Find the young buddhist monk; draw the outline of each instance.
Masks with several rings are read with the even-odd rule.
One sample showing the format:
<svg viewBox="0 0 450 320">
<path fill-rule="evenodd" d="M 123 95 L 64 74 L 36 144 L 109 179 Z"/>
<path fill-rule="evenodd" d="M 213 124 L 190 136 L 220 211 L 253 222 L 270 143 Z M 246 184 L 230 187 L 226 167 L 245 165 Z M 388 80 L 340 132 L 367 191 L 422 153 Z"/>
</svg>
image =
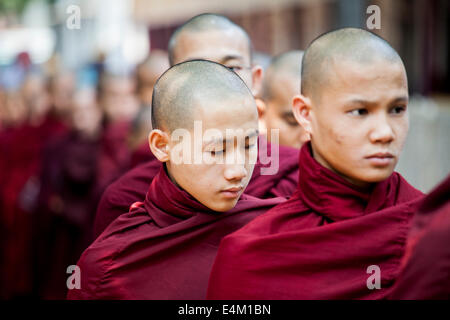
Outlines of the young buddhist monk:
<svg viewBox="0 0 450 320">
<path fill-rule="evenodd" d="M 133 167 L 146 161 L 153 159 L 147 140 L 148 134 L 151 130 L 151 103 L 153 88 L 158 78 L 170 67 L 167 52 L 161 50 L 155 49 L 149 55 L 137 68 L 136 76 L 137 82 L 137 91 L 139 98 L 140 106 L 139 111 L 132 124 L 132 129 L 128 139 L 128 143 L 132 152 L 130 161 L 130 167 Z"/>
<path fill-rule="evenodd" d="M 83 254 L 78 263 L 81 270 L 81 289 L 70 290 L 67 297 L 71 299 L 205 299 L 210 270 L 221 238 L 236 230 L 258 215 L 284 200 L 280 198 L 263 200 L 242 194 L 250 179 L 257 153 L 258 120 L 256 106 L 251 92 L 237 75 L 220 64 L 202 60 L 195 60 L 176 65 L 163 74 L 155 86 L 152 105 L 152 119 L 153 129 L 149 136 L 149 144 L 156 158 L 164 164 L 152 182 L 144 202 L 129 213 L 122 215 L 112 223 Z M 202 127 L 198 135 L 198 122 Z M 185 135 L 179 136 L 180 129 Z"/>
<path fill-rule="evenodd" d="M 262 88 L 262 97 L 266 106 L 264 117 L 268 131 L 279 129 L 279 144 L 289 146 L 295 148 L 300 148 L 309 138 L 303 129 L 298 123 L 295 118 L 292 111 L 292 98 L 300 93 L 300 85 L 301 63 L 303 51 L 289 51 L 273 58 L 264 76 Z M 271 135 L 266 136 L 270 142 Z"/>
<path fill-rule="evenodd" d="M 293 111 L 297 120 L 311 136 L 311 141 L 302 147 L 299 160 L 300 172 L 298 189 L 290 199 L 223 240 L 211 274 L 208 297 L 214 299 L 374 299 L 386 297 L 398 275 L 400 262 L 405 250 L 405 244 L 412 215 L 422 194 L 410 185 L 394 170 L 408 131 L 408 93 L 406 73 L 400 57 L 386 41 L 363 29 L 345 28 L 321 36 L 310 44 L 303 57 L 301 94 L 293 100 Z"/>
<path fill-rule="evenodd" d="M 261 68 L 252 64 L 251 42 L 247 34 L 242 28 L 223 16 L 212 14 L 202 14 L 191 19 L 175 31 L 169 42 L 169 59 L 172 64 L 199 58 L 213 61 L 222 64 L 237 73 L 244 81 L 255 95 L 259 90 L 261 79 Z M 265 154 L 267 148 L 268 156 L 257 162 L 251 181 L 245 192 L 251 195 L 262 198 L 268 198 L 276 196 L 290 196 L 296 188 L 298 177 L 298 150 L 282 146 L 273 148 L 269 143 L 265 149 L 261 147 L 261 154 Z M 130 171 L 110 186 L 106 190 L 99 204 L 94 227 L 95 236 L 99 235 L 111 222 L 121 214 L 128 211 L 129 206 L 137 201 L 142 201 L 149 184 L 158 171 L 160 165 L 158 161 L 148 161 L 147 163 Z M 262 170 L 266 168 L 276 168 L 268 175 L 262 175 Z M 150 154 L 149 159 L 154 158 Z"/>
</svg>

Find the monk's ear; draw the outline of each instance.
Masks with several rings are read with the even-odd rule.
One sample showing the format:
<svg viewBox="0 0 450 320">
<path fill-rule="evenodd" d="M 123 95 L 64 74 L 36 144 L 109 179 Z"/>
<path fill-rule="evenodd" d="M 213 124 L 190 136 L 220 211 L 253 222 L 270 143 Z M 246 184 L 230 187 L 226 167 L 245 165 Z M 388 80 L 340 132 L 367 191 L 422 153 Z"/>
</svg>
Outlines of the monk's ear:
<svg viewBox="0 0 450 320">
<path fill-rule="evenodd" d="M 262 99 L 258 98 L 255 98 L 255 102 L 257 107 L 258 115 L 258 125 L 259 131 L 261 134 L 265 134 L 267 130 L 267 127 L 265 119 L 266 108 L 266 104 L 265 103 Z"/>
<path fill-rule="evenodd" d="M 310 136 L 312 132 L 311 125 L 311 100 L 301 94 L 294 96 L 293 101 L 293 107 L 292 105 L 293 114 L 298 123 L 302 126 L 306 133 Z"/>
<path fill-rule="evenodd" d="M 264 101 L 260 98 L 255 98 L 255 102 L 257 107 L 258 114 L 258 118 L 261 119 L 263 119 L 265 115 L 266 109 L 266 105 Z"/>
<path fill-rule="evenodd" d="M 258 65 L 254 65 L 252 68 L 252 87 L 251 89 L 253 96 L 258 96 L 261 91 L 263 75 L 263 71 L 262 67 Z"/>
<path fill-rule="evenodd" d="M 155 129 L 150 132 L 149 137 L 149 145 L 152 152 L 157 159 L 162 162 L 165 162 L 169 160 L 170 156 L 169 138 L 168 134 L 158 129 Z"/>
</svg>

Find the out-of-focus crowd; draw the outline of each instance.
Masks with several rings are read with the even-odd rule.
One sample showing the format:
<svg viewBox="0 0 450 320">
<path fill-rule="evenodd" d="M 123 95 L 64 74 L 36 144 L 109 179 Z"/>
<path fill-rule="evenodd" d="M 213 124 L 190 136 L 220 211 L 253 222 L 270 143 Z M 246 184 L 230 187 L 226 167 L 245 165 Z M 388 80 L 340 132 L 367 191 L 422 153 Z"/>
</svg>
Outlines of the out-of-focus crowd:
<svg viewBox="0 0 450 320">
<path fill-rule="evenodd" d="M 116 74 L 109 72 L 101 60 L 81 70 L 72 71 L 59 67 L 42 66 L 37 67 L 31 63 L 27 54 L 19 54 L 13 66 L 14 70 L 11 74 L 18 85 L 12 87 L 4 84 L 11 82 L 6 71 L 1 76 L 0 93 L 0 299 L 18 298 L 65 299 L 67 274 L 59 272 L 76 263 L 83 250 L 92 242 L 92 227 L 97 205 L 106 186 L 124 172 L 146 160 L 150 154 L 147 137 L 151 125 L 150 110 L 153 86 L 158 78 L 170 65 L 165 51 L 153 50 L 146 60 L 131 72 Z"/>
</svg>

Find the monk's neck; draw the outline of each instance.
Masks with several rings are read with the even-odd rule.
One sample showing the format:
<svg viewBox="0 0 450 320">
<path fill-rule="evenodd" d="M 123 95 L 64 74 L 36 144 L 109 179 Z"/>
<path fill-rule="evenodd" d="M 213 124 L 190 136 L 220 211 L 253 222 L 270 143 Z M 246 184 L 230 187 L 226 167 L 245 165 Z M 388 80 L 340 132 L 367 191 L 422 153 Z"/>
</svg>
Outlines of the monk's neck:
<svg viewBox="0 0 450 320">
<path fill-rule="evenodd" d="M 321 156 L 319 152 L 315 151 L 313 146 L 311 143 L 311 147 L 310 149 L 312 157 L 316 160 L 319 164 L 335 173 L 347 181 L 354 185 L 359 189 L 364 190 L 369 190 L 373 187 L 373 183 L 353 179 L 343 174 L 336 170 Z"/>
<path fill-rule="evenodd" d="M 167 176 L 168 176 L 171 181 L 177 188 L 182 189 L 173 176 L 167 166 L 167 164 L 165 161 L 163 164 L 163 167 Z"/>
</svg>

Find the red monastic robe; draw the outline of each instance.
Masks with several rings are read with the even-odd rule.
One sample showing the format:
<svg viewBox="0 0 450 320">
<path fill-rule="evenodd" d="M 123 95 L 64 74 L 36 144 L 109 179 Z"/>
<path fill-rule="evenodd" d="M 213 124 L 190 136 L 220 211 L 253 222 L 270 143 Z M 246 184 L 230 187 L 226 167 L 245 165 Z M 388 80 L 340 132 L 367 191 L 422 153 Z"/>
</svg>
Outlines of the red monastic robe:
<svg viewBox="0 0 450 320">
<path fill-rule="evenodd" d="M 128 145 L 128 137 L 131 124 L 127 121 L 117 121 L 119 122 L 105 124 L 100 140 L 100 152 L 98 162 L 98 175 L 97 179 L 98 183 L 98 188 L 103 191 L 110 183 L 116 179 L 128 168 L 131 154 Z"/>
<path fill-rule="evenodd" d="M 45 143 L 50 139 L 61 135 L 67 131 L 67 126 L 51 115 L 46 117 L 43 123 L 38 126 L 24 125 L 13 132 L 4 143 L 3 148 L 6 152 L 1 155 L 5 158 L 2 170 L 6 171 L 2 178 L 0 193 L 0 222 L 4 228 L 2 236 L 1 255 L 0 260 L 3 265 L 0 277 L 0 296 L 7 298 L 26 296 L 30 296 L 33 282 L 31 266 L 32 224 L 32 212 L 35 206 L 40 185 L 39 177 L 42 164 L 42 153 Z"/>
<path fill-rule="evenodd" d="M 68 292 L 68 299 L 204 299 L 211 267 L 221 239 L 226 235 L 238 229 L 257 216 L 283 201 L 285 198 L 278 198 L 263 200 L 246 195 L 242 195 L 235 208 L 225 213 L 214 212 L 198 202 L 186 192 L 175 186 L 167 175 L 165 169 L 162 168 L 152 182 L 144 202 L 139 206 L 134 206 L 129 213 L 122 215 L 111 223 L 107 228 L 82 255 L 77 265 L 82 269 L 81 280 L 81 289 L 73 289 Z"/>
<path fill-rule="evenodd" d="M 414 222 L 409 235 L 407 255 L 405 261 L 405 266 L 402 271 L 390 297 L 392 299 L 450 299 L 450 175 L 445 180 L 428 195 L 421 204 L 419 209 L 414 218 Z"/>
<path fill-rule="evenodd" d="M 135 202 L 142 201 L 145 197 L 145 193 L 154 176 L 158 173 L 161 165 L 157 158 L 153 159 L 133 169 L 113 183 L 106 189 L 101 199 L 98 207 L 94 225 L 94 236 L 96 237 L 116 218 L 121 214 L 128 211 L 129 206 Z M 277 174 L 267 175 L 261 175 L 261 168 L 270 166 L 271 162 L 263 164 L 259 161 L 256 163 L 251 180 L 244 193 L 260 198 L 285 197 L 289 197 L 294 191 L 298 182 L 298 149 L 281 146 L 279 148 L 279 168 Z M 270 156 L 271 154 L 271 145 L 267 143 L 267 149 Z M 267 141 L 263 138 L 263 142 Z"/>
<path fill-rule="evenodd" d="M 386 297 L 398 274 L 400 262 L 403 255 L 411 218 L 423 193 L 410 186 L 398 173 L 394 173 L 386 180 L 376 184 L 368 191 L 362 191 L 332 171 L 323 167 L 311 156 L 310 142 L 301 148 L 299 166 L 300 173 L 298 189 L 288 201 L 276 207 L 222 241 L 211 275 L 208 292 L 208 299 L 374 299 Z M 375 265 L 381 269 L 381 289 L 368 289 L 377 282 L 370 278 L 374 272 L 369 267 Z"/>
<path fill-rule="evenodd" d="M 97 159 L 99 146 L 99 140 L 89 139 L 73 131 L 60 138 L 49 142 L 44 151 L 44 163 L 40 179 L 41 183 L 37 206 L 32 215 L 33 221 L 33 271 L 35 275 L 34 291 L 39 299 L 65 299 L 67 291 L 66 281 L 68 276 L 66 272 L 68 266 L 76 263 L 82 253 L 92 242 L 92 227 L 98 201 L 100 197 L 96 192 Z"/>
<path fill-rule="evenodd" d="M 146 142 L 142 144 L 132 152 L 131 157 L 130 164 L 130 168 L 133 168 L 137 166 L 152 160 L 156 159 L 152 152 L 151 151 L 149 145 L 149 144 L 146 140 Z"/>
</svg>

